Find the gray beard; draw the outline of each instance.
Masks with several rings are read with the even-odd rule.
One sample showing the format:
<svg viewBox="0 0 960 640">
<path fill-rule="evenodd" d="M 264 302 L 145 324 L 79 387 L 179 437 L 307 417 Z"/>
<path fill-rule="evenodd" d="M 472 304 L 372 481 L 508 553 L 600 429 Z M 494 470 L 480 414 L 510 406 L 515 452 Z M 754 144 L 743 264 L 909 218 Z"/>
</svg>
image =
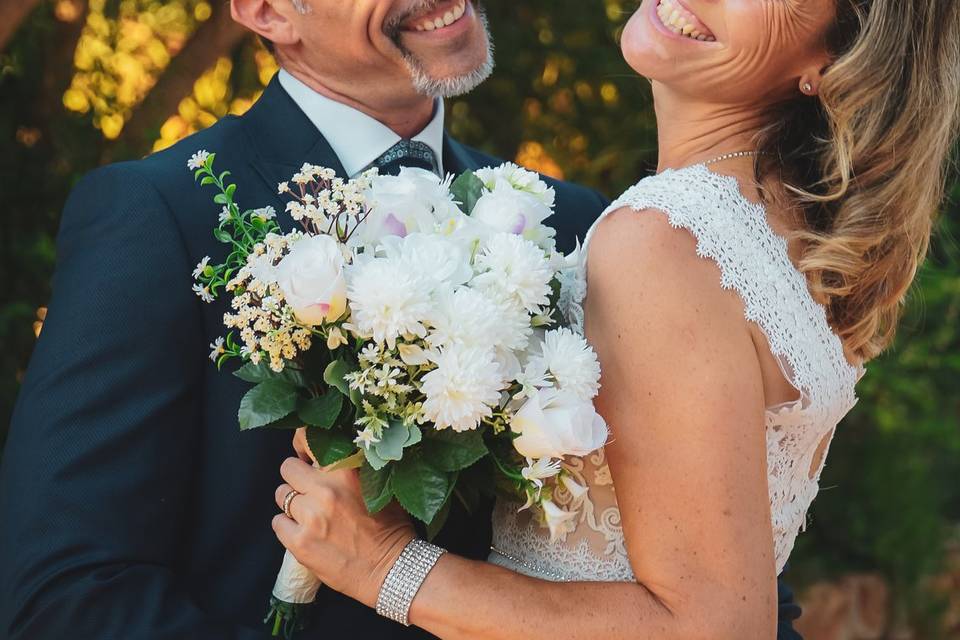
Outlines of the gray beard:
<svg viewBox="0 0 960 640">
<path fill-rule="evenodd" d="M 486 14 L 479 2 L 475 2 L 475 9 L 485 32 L 487 44 L 487 54 L 483 63 L 475 69 L 463 75 L 444 78 L 436 78 L 429 75 L 419 59 L 402 45 L 397 31 L 390 34 L 393 41 L 402 53 L 404 61 L 411 75 L 414 88 L 419 94 L 434 98 L 451 98 L 469 93 L 483 82 L 492 74 L 495 65 L 494 58 L 494 50 Z"/>
</svg>

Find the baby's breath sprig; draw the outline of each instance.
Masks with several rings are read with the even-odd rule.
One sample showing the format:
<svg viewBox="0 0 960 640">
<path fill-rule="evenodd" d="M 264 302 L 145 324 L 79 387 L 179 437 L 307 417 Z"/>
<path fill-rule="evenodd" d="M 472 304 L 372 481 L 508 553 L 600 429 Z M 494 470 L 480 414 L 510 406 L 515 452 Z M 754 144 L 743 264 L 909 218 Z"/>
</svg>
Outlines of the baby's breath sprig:
<svg viewBox="0 0 960 640">
<path fill-rule="evenodd" d="M 294 220 L 298 222 L 308 234 L 315 235 L 323 234 L 330 235 L 345 245 L 370 213 L 365 203 L 365 193 L 378 171 L 374 168 L 349 181 L 337 177 L 334 170 L 305 163 L 289 182 L 283 182 L 278 185 L 278 193 L 293 198 L 287 205 L 286 209 Z M 290 181 L 296 186 L 291 188 Z"/>
</svg>

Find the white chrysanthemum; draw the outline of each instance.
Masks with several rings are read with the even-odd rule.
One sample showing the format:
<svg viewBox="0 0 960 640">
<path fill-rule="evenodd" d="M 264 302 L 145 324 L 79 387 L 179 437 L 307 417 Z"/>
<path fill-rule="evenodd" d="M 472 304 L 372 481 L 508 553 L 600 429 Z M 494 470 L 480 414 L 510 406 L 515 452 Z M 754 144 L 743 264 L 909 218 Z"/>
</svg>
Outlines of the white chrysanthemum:
<svg viewBox="0 0 960 640">
<path fill-rule="evenodd" d="M 533 243 L 513 234 L 501 233 L 490 238 L 476 257 L 475 266 L 481 273 L 472 281 L 479 287 L 496 292 L 505 299 L 512 299 L 528 312 L 534 313 L 547 304 L 551 291 L 550 284 L 554 276 L 554 272 L 542 249 Z"/>
<path fill-rule="evenodd" d="M 555 197 L 555 191 L 544 182 L 537 173 L 525 169 L 511 162 L 507 162 L 495 168 L 487 168 L 479 169 L 475 173 L 489 190 L 493 190 L 498 182 L 504 181 L 517 190 L 526 192 L 535 196 L 550 208 L 554 205 Z"/>
<path fill-rule="evenodd" d="M 532 356 L 525 374 L 528 378 L 536 378 L 545 374 L 550 374 L 556 382 L 557 388 L 570 392 L 586 402 L 591 400 L 598 394 L 601 371 L 597 356 L 584 337 L 567 328 L 547 331 L 540 345 L 540 353 Z"/>
<path fill-rule="evenodd" d="M 430 313 L 432 306 L 430 289 L 416 273 L 412 272 L 399 261 L 385 258 L 370 258 L 361 260 L 347 268 L 348 293 L 349 305 L 352 312 L 352 322 L 360 336 L 369 336 L 379 344 L 385 343 L 393 350 L 398 337 L 408 335 L 422 337 L 426 335 L 426 329 L 423 323 Z"/>
<path fill-rule="evenodd" d="M 425 375 L 422 380 L 422 390 L 426 398 L 423 404 L 423 417 L 440 429 L 451 428 L 457 431 L 476 430 L 482 419 L 492 415 L 492 407 L 498 406 L 501 390 L 506 386 L 500 374 L 500 366 L 493 360 L 491 349 L 465 348 L 454 346 L 434 352 L 432 359 L 438 367 Z"/>
<path fill-rule="evenodd" d="M 432 329 L 427 337 L 428 342 L 435 347 L 454 346 L 488 348 L 497 341 L 499 324 L 499 305 L 482 291 L 466 287 L 459 287 L 439 297 L 430 317 Z"/>
<path fill-rule="evenodd" d="M 435 234 L 414 233 L 402 238 L 395 236 L 384 238 L 381 247 L 382 254 L 388 258 L 399 262 L 411 272 L 419 275 L 430 287 L 433 291 L 448 291 L 469 281 L 474 274 L 470 262 L 470 254 L 463 245 L 447 237 Z"/>
</svg>

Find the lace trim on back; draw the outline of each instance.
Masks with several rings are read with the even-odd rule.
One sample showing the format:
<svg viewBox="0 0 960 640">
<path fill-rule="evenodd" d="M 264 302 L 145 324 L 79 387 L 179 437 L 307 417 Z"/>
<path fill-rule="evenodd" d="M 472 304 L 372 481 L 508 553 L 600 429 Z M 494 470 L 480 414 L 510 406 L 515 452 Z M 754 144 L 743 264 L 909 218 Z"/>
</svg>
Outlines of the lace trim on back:
<svg viewBox="0 0 960 640">
<path fill-rule="evenodd" d="M 798 532 L 805 526 L 806 511 L 816 494 L 827 451 L 813 470 L 815 455 L 822 442 L 828 446 L 834 427 L 856 402 L 855 385 L 863 370 L 847 363 L 842 344 L 828 324 L 825 309 L 813 300 L 805 279 L 789 259 L 786 241 L 771 230 L 763 206 L 749 201 L 742 194 L 735 178 L 714 173 L 702 165 L 667 171 L 639 182 L 608 207 L 589 231 L 583 247 L 570 256 L 569 268 L 563 273 L 560 307 L 573 329 L 583 332 L 583 301 L 587 293 L 586 266 L 589 242 L 597 226 L 608 213 L 627 207 L 637 211 L 652 210 L 664 213 L 672 227 L 687 229 L 697 240 L 697 255 L 714 261 L 720 268 L 722 288 L 736 290 L 744 304 L 746 318 L 759 326 L 789 381 L 801 392 L 800 400 L 768 408 L 766 416 L 769 493 L 778 572 L 782 570 Z M 605 487 L 590 487 L 591 494 Z"/>
</svg>

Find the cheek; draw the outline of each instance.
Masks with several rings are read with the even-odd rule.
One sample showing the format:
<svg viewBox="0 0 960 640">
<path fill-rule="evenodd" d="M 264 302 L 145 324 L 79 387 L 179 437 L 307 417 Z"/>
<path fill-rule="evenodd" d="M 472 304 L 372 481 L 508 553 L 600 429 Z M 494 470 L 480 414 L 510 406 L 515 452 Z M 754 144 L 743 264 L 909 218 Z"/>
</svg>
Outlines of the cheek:
<svg viewBox="0 0 960 640">
<path fill-rule="evenodd" d="M 645 0 L 641 7 L 636 11 L 625 26 L 621 38 L 621 51 L 626 62 L 640 75 L 652 79 L 660 79 L 668 69 L 675 64 L 670 53 L 659 40 L 663 37 L 656 32 L 650 21 L 648 13 L 650 4 L 657 0 Z"/>
</svg>

